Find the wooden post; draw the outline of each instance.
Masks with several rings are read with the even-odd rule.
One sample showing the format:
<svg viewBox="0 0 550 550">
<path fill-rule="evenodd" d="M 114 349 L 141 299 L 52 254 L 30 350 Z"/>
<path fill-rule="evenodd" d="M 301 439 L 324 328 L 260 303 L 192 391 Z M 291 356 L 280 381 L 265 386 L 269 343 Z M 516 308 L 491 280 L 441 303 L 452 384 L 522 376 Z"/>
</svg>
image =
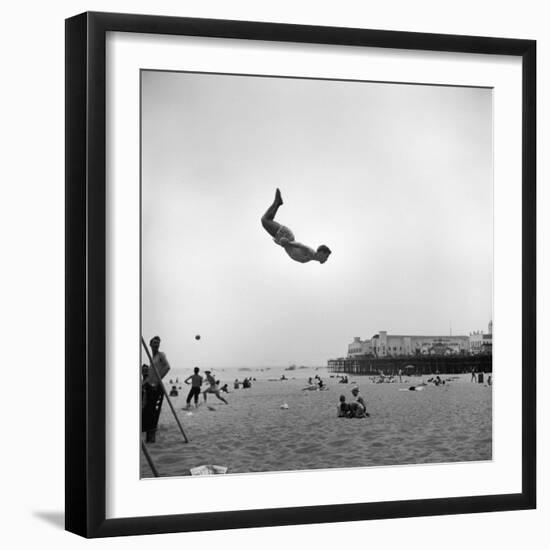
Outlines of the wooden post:
<svg viewBox="0 0 550 550">
<path fill-rule="evenodd" d="M 151 469 L 153 473 L 154 477 L 159 477 L 159 473 L 155 466 L 149 453 L 143 441 L 141 441 L 141 448 Z"/>
</svg>

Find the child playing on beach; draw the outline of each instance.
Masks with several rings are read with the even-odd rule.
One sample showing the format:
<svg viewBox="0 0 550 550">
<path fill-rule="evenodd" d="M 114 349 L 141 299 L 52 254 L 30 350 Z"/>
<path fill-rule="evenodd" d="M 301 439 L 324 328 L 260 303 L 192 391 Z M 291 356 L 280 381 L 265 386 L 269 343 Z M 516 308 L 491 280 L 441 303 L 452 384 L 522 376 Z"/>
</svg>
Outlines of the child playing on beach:
<svg viewBox="0 0 550 550">
<path fill-rule="evenodd" d="M 200 369 L 196 366 L 194 369 L 194 374 L 185 379 L 185 384 L 189 385 L 189 380 L 191 380 L 191 388 L 187 397 L 186 404 L 186 409 L 190 408 L 191 399 L 194 397 L 195 408 L 199 406 L 199 400 L 200 390 L 203 382 L 203 378 L 198 374 Z"/>
<path fill-rule="evenodd" d="M 287 227 L 278 223 L 274 219 L 279 207 L 284 203 L 280 191 L 277 187 L 274 201 L 262 217 L 261 222 L 263 227 L 273 238 L 275 243 L 283 247 L 288 255 L 294 260 L 300 263 L 306 263 L 313 260 L 324 264 L 332 252 L 326 245 L 320 245 L 316 251 L 309 247 L 296 241 L 294 235 L 291 230 Z"/>
<path fill-rule="evenodd" d="M 207 400 L 207 393 L 213 393 L 218 399 L 222 401 L 226 404 L 229 403 L 220 395 L 220 391 L 217 385 L 215 378 L 211 375 L 211 371 L 207 370 L 205 372 L 207 382 L 209 383 L 209 387 L 203 391 L 203 396 L 205 403 Z"/>
</svg>

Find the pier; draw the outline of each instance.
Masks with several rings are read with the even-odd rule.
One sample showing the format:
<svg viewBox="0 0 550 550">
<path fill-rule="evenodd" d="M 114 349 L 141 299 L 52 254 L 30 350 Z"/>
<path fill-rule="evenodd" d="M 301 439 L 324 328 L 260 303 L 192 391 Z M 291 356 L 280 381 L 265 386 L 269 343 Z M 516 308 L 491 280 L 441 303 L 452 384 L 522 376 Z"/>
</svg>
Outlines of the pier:
<svg viewBox="0 0 550 550">
<path fill-rule="evenodd" d="M 476 372 L 492 373 L 492 354 L 468 355 L 462 354 L 453 356 L 441 355 L 428 355 L 385 357 L 356 357 L 332 359 L 327 362 L 329 372 L 359 375 L 375 375 L 381 372 L 387 375 L 396 375 L 400 369 L 405 374 L 414 375 L 453 374 L 470 373 L 474 368 Z"/>
</svg>

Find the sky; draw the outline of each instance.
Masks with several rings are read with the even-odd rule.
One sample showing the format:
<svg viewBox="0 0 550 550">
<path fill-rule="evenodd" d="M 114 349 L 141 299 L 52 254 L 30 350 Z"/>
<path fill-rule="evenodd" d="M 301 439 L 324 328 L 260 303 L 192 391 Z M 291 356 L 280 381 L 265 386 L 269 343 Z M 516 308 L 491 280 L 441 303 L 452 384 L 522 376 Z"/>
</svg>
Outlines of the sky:
<svg viewBox="0 0 550 550">
<path fill-rule="evenodd" d="M 492 96 L 491 89 L 172 72 L 142 71 L 142 332 L 147 341 L 157 333 L 173 368 L 326 365 L 327 359 L 344 356 L 353 337 L 370 338 L 381 329 L 396 334 L 455 335 L 485 329 L 492 316 L 493 237 Z M 327 244 L 333 252 L 326 264 L 293 262 L 263 229 L 259 220 L 272 201 L 278 186 L 285 202 L 275 219 L 292 229 L 297 240 L 312 247 Z"/>
</svg>

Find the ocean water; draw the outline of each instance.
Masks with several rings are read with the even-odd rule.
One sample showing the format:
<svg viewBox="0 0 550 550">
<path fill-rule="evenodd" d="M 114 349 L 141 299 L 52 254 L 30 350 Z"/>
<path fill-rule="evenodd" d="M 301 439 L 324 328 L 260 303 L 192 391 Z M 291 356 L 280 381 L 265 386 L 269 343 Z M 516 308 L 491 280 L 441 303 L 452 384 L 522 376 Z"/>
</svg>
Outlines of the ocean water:
<svg viewBox="0 0 550 550">
<path fill-rule="evenodd" d="M 222 368 L 210 367 L 201 370 L 199 374 L 204 375 L 204 370 L 210 370 L 216 379 L 220 381 L 222 385 L 226 383 L 231 384 L 237 379 L 241 381 L 245 378 L 256 378 L 256 380 L 279 380 L 283 374 L 287 379 L 306 380 L 310 377 L 317 375 L 324 379 L 331 376 L 326 366 L 312 367 L 301 366 L 291 367 L 223 367 Z M 193 369 L 185 370 L 178 370 L 174 369 L 169 372 L 166 378 L 165 382 L 169 382 L 171 378 L 174 382 L 176 377 L 179 379 L 180 383 L 193 373 Z"/>
</svg>

